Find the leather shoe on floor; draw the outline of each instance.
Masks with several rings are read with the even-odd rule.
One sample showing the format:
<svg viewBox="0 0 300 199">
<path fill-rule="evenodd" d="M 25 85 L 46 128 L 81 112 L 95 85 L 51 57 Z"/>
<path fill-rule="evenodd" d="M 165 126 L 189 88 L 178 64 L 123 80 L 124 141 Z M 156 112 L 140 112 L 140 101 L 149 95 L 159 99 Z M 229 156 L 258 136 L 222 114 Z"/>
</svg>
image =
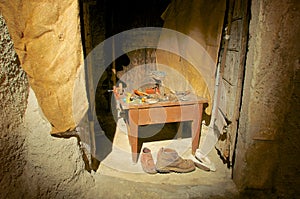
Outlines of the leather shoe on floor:
<svg viewBox="0 0 300 199">
<path fill-rule="evenodd" d="M 154 161 L 152 156 L 151 151 L 150 149 L 145 147 L 142 152 L 141 159 L 141 164 L 143 169 L 146 173 L 153 174 L 157 173 L 157 170 L 156 172 Z"/>
<path fill-rule="evenodd" d="M 157 155 L 156 170 L 161 173 L 167 173 L 172 172 L 185 173 L 190 172 L 195 170 L 195 165 L 193 161 L 189 159 L 185 159 L 181 158 L 175 150 L 168 148 L 161 148 L 158 153 Z"/>
</svg>

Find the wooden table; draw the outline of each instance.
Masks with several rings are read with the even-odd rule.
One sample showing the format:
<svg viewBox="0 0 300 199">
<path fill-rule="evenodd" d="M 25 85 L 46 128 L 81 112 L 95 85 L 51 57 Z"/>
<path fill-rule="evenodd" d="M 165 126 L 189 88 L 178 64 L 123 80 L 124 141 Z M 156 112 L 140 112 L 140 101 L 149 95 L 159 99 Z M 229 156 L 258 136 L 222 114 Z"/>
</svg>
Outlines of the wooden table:
<svg viewBox="0 0 300 199">
<path fill-rule="evenodd" d="M 138 147 L 138 125 L 145 125 L 163 123 L 179 122 L 188 121 L 192 121 L 192 134 L 192 154 L 194 154 L 199 145 L 199 141 L 201 133 L 201 125 L 203 109 L 203 104 L 208 102 L 208 100 L 204 98 L 198 97 L 192 97 L 188 100 L 182 101 L 173 101 L 159 102 L 152 104 L 145 103 L 135 104 L 131 103 L 127 103 L 123 101 L 125 96 L 116 95 L 116 92 L 115 97 L 119 102 L 121 110 L 125 112 L 125 121 L 127 126 L 129 142 L 130 142 L 133 162 L 137 163 L 139 154 Z"/>
</svg>

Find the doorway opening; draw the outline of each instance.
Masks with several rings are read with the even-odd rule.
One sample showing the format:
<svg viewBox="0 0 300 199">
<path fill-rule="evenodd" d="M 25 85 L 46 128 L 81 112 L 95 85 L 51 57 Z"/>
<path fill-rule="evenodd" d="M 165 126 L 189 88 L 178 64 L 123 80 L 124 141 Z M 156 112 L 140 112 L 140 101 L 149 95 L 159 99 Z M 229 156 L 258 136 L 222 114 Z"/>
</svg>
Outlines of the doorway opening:
<svg viewBox="0 0 300 199">
<path fill-rule="evenodd" d="M 84 28 L 84 50 L 86 56 L 103 41 L 117 34 L 130 29 L 145 27 L 162 27 L 164 23 L 161 16 L 171 1 L 165 1 L 153 0 L 145 2 L 135 1 L 113 1 L 103 0 L 101 1 L 83 1 L 81 4 L 83 8 L 82 11 Z M 96 116 L 99 122 L 101 129 L 104 134 L 98 135 L 97 141 L 97 132 L 95 132 L 96 157 L 101 162 L 107 160 L 113 151 L 113 147 L 118 143 L 122 145 L 119 153 L 122 154 L 122 150 L 127 150 L 128 145 L 124 146 L 125 140 L 121 140 L 127 138 L 126 131 L 126 126 L 122 129 L 118 129 L 118 125 L 122 127 L 125 123 L 118 124 L 118 113 L 115 109 L 115 100 L 112 93 L 113 87 L 119 83 L 119 78 L 118 74 L 123 74 L 141 65 L 145 65 L 151 68 L 151 63 L 156 63 L 156 57 L 155 53 L 156 49 L 150 48 L 145 48 L 132 51 L 125 53 L 120 57 L 114 57 L 114 51 L 122 50 L 122 46 L 117 46 L 113 44 L 108 53 L 114 59 L 105 70 L 96 86 L 95 101 Z M 177 123 L 169 125 L 163 124 L 162 128 L 160 124 L 152 126 L 161 130 L 158 131 L 154 130 L 153 134 L 157 133 L 158 135 L 163 131 L 168 131 L 177 132 L 179 128 L 185 127 L 183 133 L 189 132 L 188 125 Z M 145 77 L 147 73 L 145 69 L 142 68 L 133 78 Z M 99 56 L 92 62 L 96 65 L 101 63 L 101 56 Z M 230 170 L 226 170 L 226 166 L 221 166 L 225 168 L 226 175 L 230 173 Z M 105 139 L 107 144 L 97 144 Z M 115 133 L 119 131 L 124 131 L 119 136 Z M 145 128 L 149 133 L 148 125 L 141 128 Z M 183 137 L 190 137 L 186 134 L 183 134 Z M 168 146 L 165 141 L 163 145 Z M 126 46 L 126 41 L 122 45 Z M 152 146 L 150 142 L 147 146 Z M 185 144 L 183 148 L 188 148 Z M 122 164 L 120 161 L 116 164 Z M 176 137 L 175 133 L 172 138 Z M 114 157 L 109 160 L 113 161 Z"/>
</svg>

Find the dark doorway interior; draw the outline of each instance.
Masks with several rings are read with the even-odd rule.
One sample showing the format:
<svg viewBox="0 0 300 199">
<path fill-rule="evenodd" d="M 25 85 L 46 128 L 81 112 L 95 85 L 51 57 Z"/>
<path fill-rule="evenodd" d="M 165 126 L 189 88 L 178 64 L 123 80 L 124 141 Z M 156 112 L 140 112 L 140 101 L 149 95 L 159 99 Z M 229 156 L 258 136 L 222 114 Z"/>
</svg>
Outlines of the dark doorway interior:
<svg viewBox="0 0 300 199">
<path fill-rule="evenodd" d="M 101 0 L 95 1 L 81 0 L 82 12 L 85 18 L 83 34 L 84 42 L 83 41 L 85 56 L 102 42 L 110 37 L 123 31 L 144 27 L 163 27 L 163 20 L 161 19 L 161 15 L 167 7 L 171 0 L 148 0 L 144 1 L 136 0 Z M 98 83 L 95 95 L 95 106 L 97 118 L 105 136 L 110 141 L 106 141 L 105 149 L 103 147 L 97 147 L 97 143 L 102 142 L 96 139 L 104 139 L 102 135 L 97 137 L 97 131 L 95 138 L 97 159 L 100 161 L 106 157 L 112 150 L 112 143 L 115 135 L 116 125 L 116 113 L 115 106 L 111 90 L 112 90 L 118 79 L 112 71 L 113 68 L 119 71 L 128 66 L 131 60 L 132 56 L 146 57 L 146 54 L 150 52 L 146 49 L 140 49 L 137 51 L 131 53 L 131 57 L 126 54 L 113 61 L 105 71 L 101 77 Z M 122 50 L 120 46 L 114 46 L 115 49 Z M 113 52 L 104 52 L 108 54 Z M 101 153 L 103 155 L 97 155 Z"/>
</svg>

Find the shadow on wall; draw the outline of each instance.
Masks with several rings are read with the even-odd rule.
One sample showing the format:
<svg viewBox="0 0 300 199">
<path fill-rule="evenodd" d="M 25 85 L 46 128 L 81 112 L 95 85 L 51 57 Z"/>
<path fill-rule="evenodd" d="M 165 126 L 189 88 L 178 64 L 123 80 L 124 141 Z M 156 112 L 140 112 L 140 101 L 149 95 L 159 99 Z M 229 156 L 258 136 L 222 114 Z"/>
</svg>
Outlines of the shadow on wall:
<svg viewBox="0 0 300 199">
<path fill-rule="evenodd" d="M 96 161 L 95 159 L 96 164 L 92 164 L 97 167 L 97 164 L 107 157 L 107 156 L 112 150 L 113 143 L 117 126 L 117 122 L 118 118 L 117 114 L 116 105 L 113 95 L 112 90 L 115 85 L 115 82 L 121 82 L 117 76 L 117 72 L 122 71 L 124 66 L 128 66 L 130 62 L 129 57 L 125 54 L 124 54 L 115 60 L 115 65 L 112 64 L 105 70 L 98 83 L 95 95 L 95 106 L 97 118 L 100 125 L 101 129 L 96 129 L 95 137 L 96 149 Z M 124 89 L 127 85 L 123 82 L 122 82 Z M 99 132 L 104 132 L 104 134 L 100 134 Z"/>
</svg>

